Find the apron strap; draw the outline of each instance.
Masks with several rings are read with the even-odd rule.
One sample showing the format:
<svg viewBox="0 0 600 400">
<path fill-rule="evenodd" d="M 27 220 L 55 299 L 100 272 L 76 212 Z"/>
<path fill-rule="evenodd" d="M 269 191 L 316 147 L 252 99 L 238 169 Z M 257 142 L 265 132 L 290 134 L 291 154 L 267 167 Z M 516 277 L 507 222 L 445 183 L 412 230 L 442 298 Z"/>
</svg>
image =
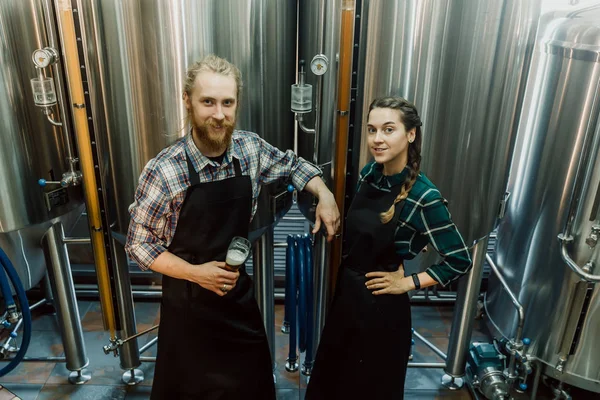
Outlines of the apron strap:
<svg viewBox="0 0 600 400">
<path fill-rule="evenodd" d="M 241 165 L 240 167 L 240 162 L 236 157 L 232 157 L 235 171 L 235 175 L 236 177 L 240 177 L 242 176 Z"/>
<path fill-rule="evenodd" d="M 190 154 L 188 152 L 186 148 L 186 160 L 188 168 L 188 172 L 190 181 L 190 186 L 194 186 L 200 184 L 200 182 L 199 173 L 196 172 L 192 163 Z"/>
</svg>

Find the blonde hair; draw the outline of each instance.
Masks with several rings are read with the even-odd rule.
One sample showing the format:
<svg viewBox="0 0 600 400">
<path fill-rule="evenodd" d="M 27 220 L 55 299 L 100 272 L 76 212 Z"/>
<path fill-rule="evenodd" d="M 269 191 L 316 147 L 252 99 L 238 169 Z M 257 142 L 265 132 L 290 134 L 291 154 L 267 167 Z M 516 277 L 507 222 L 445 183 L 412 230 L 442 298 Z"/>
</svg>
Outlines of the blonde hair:
<svg viewBox="0 0 600 400">
<path fill-rule="evenodd" d="M 406 199 L 416 180 L 420 172 L 421 155 L 422 135 L 421 129 L 422 123 L 417 111 L 415 105 L 400 97 L 385 97 L 376 99 L 372 102 L 369 108 L 369 113 L 376 108 L 386 108 L 398 110 L 400 114 L 400 120 L 404 126 L 407 132 L 414 128 L 415 130 L 415 139 L 408 147 L 408 160 L 407 164 L 409 172 L 402 185 L 401 191 L 395 199 L 393 203 L 387 211 L 380 213 L 380 221 L 385 224 L 389 222 L 393 219 L 395 212 L 395 205 L 399 202 Z"/>
<path fill-rule="evenodd" d="M 236 95 L 238 103 L 243 85 L 240 71 L 236 66 L 225 59 L 212 54 L 196 62 L 189 67 L 186 72 L 186 77 L 184 83 L 183 92 L 190 96 L 195 84 L 196 77 L 201 72 L 208 71 L 227 76 L 233 77 L 236 83 L 237 89 Z"/>
</svg>

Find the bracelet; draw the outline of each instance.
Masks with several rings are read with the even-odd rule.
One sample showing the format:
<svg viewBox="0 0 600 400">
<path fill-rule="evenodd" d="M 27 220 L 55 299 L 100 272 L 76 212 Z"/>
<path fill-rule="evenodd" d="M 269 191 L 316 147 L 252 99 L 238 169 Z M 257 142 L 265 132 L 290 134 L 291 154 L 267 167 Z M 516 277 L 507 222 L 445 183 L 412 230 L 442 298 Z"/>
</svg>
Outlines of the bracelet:
<svg viewBox="0 0 600 400">
<path fill-rule="evenodd" d="M 412 273 L 411 275 L 414 283 L 415 285 L 415 290 L 419 290 L 421 287 L 420 281 L 416 273 Z"/>
</svg>

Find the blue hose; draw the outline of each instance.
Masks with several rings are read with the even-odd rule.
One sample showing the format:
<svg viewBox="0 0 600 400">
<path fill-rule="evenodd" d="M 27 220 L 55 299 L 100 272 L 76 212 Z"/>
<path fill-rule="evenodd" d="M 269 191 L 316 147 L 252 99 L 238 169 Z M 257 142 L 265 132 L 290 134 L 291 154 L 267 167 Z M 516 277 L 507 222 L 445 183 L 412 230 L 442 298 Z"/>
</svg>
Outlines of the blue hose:
<svg viewBox="0 0 600 400">
<path fill-rule="evenodd" d="M 287 242 L 288 245 L 286 255 L 286 259 L 288 263 L 289 272 L 286 277 L 286 288 L 290 287 L 290 292 L 286 294 L 285 302 L 288 313 L 288 320 L 290 324 L 288 361 L 295 362 L 297 358 L 296 347 L 296 341 L 298 326 L 297 322 L 296 309 L 297 304 L 296 295 L 296 261 L 297 251 L 296 240 L 292 235 L 288 235 Z"/>
<path fill-rule="evenodd" d="M 298 288 L 298 308 L 299 332 L 299 346 L 300 352 L 306 352 L 307 320 L 307 300 L 306 267 L 306 248 L 305 243 L 301 235 L 297 235 L 296 240 L 298 248 L 297 264 Z"/>
<path fill-rule="evenodd" d="M 0 248 L 0 265 L 6 272 L 6 273 L 11 280 L 16 292 L 22 314 L 23 324 L 23 338 L 18 352 L 14 359 L 12 359 L 10 363 L 0 370 L 0 377 L 1 377 L 12 371 L 23 359 L 27 351 L 31 339 L 32 323 L 29 305 L 24 288 L 16 271 L 5 252 Z M 4 298 L 12 297 L 12 293 L 9 288 L 7 293 L 4 287 L 2 287 Z"/>
</svg>

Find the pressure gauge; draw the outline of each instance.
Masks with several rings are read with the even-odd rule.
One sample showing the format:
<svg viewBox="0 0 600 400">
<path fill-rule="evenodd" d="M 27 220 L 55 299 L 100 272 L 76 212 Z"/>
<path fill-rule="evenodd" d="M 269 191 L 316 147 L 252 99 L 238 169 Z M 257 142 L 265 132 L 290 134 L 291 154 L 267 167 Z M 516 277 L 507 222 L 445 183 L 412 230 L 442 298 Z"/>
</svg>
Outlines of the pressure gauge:
<svg viewBox="0 0 600 400">
<path fill-rule="evenodd" d="M 318 54 L 316 55 L 315 55 L 310 64 L 311 71 L 316 75 L 319 76 L 325 74 L 327 71 L 329 62 L 327 57 L 323 54 Z"/>
<path fill-rule="evenodd" d="M 58 53 L 53 48 L 47 47 L 43 49 L 38 49 L 33 52 L 32 58 L 35 65 L 39 68 L 44 68 L 54 63 L 58 60 Z"/>
</svg>

